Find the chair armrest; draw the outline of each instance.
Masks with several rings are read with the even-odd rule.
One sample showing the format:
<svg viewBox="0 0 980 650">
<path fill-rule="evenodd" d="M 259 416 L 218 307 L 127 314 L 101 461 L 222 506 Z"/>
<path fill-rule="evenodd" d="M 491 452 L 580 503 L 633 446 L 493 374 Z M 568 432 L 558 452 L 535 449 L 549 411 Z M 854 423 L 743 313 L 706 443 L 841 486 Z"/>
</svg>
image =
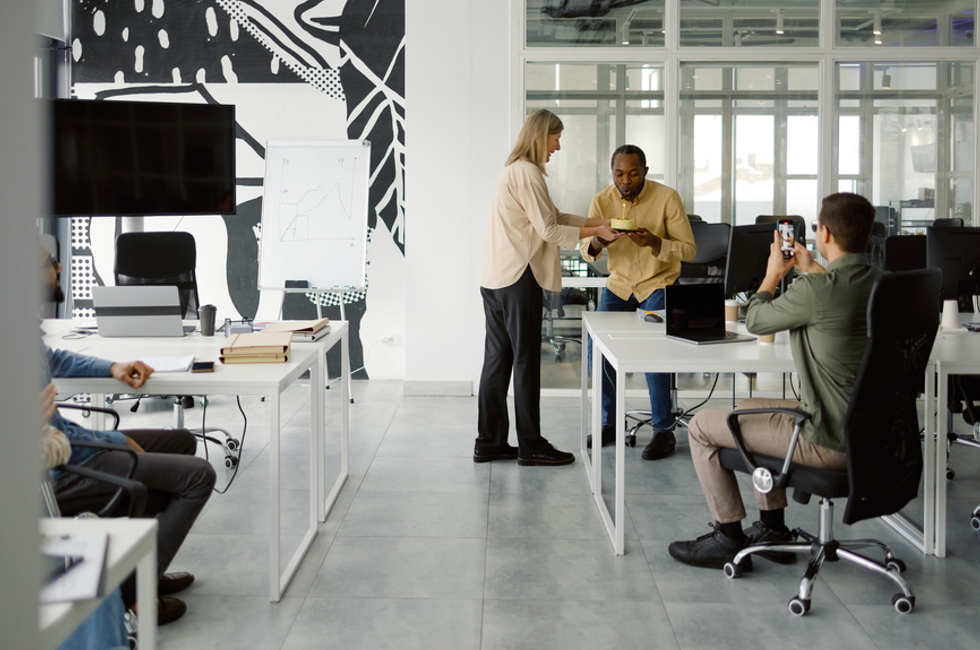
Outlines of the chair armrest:
<svg viewBox="0 0 980 650">
<path fill-rule="evenodd" d="M 115 430 L 118 428 L 120 420 L 120 416 L 115 410 L 107 408 L 69 404 L 57 404 L 56 407 L 60 409 L 65 409 L 81 411 L 86 413 L 93 412 L 99 412 L 113 417 L 114 421 L 112 429 Z"/>
<path fill-rule="evenodd" d="M 117 486 L 119 488 L 106 505 L 96 515 L 102 517 L 112 513 L 124 493 L 129 497 L 126 517 L 139 517 L 143 512 L 147 499 L 147 491 L 144 485 L 138 481 L 117 476 L 83 466 L 71 465 L 63 465 L 55 468 L 56 469 L 68 473 Z"/>
<path fill-rule="evenodd" d="M 744 463 L 751 471 L 753 485 L 760 493 L 767 494 L 773 490 L 782 489 L 785 485 L 788 479 L 790 465 L 795 451 L 803 423 L 812 418 L 811 414 L 799 409 L 779 408 L 764 408 L 756 409 L 732 410 L 727 417 L 728 426 L 733 436 L 736 447 Z M 794 422 L 794 429 L 788 450 L 781 469 L 774 474 L 768 468 L 756 466 L 745 447 L 737 418 L 743 415 L 772 414 L 777 413 L 790 415 Z"/>
</svg>

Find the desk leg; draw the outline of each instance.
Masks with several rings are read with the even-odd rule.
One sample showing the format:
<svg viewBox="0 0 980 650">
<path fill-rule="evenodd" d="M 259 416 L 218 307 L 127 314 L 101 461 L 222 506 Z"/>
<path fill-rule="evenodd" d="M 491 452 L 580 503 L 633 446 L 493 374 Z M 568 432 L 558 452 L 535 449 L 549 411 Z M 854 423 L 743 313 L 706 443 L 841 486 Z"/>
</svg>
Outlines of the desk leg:
<svg viewBox="0 0 980 650">
<path fill-rule="evenodd" d="M 155 650 L 156 644 L 157 618 L 157 565 L 156 532 L 153 532 L 152 549 L 143 556 L 137 564 L 136 569 L 137 603 L 147 604 L 139 608 L 139 642 L 141 650 Z"/>
<path fill-rule="evenodd" d="M 323 431 L 325 388 L 322 382 L 322 370 L 325 363 L 325 354 L 317 354 L 314 363 L 309 367 L 310 379 L 310 412 L 311 416 L 310 431 L 310 523 L 314 528 L 324 510 L 325 482 L 324 442 Z"/>
<path fill-rule="evenodd" d="M 592 471 L 591 482 L 592 491 L 601 515 L 607 528 L 607 532 L 611 529 L 607 510 L 602 495 L 602 460 L 601 429 L 601 416 L 602 382 L 600 378 L 593 384 L 592 415 L 593 446 L 591 452 L 591 467 Z M 601 378 L 602 367 L 604 357 L 598 346 L 593 345 L 592 369 L 593 377 Z"/>
<path fill-rule="evenodd" d="M 270 602 L 279 602 L 282 594 L 280 587 L 280 447 L 279 431 L 280 411 L 280 394 L 277 392 L 269 398 L 270 408 L 270 438 L 269 447 L 270 451 L 269 482 L 270 552 L 269 560 Z"/>
<path fill-rule="evenodd" d="M 934 519 L 927 517 L 925 524 L 928 544 L 935 540 L 934 554 L 938 557 L 942 558 L 946 556 L 946 504 L 947 482 L 945 470 L 946 460 L 945 450 L 948 432 L 948 419 L 946 415 L 948 404 L 948 376 L 944 371 L 940 361 L 937 375 L 938 387 L 934 392 L 937 396 L 936 413 L 936 429 L 939 434 L 932 438 L 935 458 L 934 485 L 934 500 L 930 501 L 928 491 L 926 495 L 926 505 L 935 504 L 935 513 Z M 934 537 L 929 536 L 929 527 L 934 524 Z M 927 382 L 926 391 L 930 390 Z M 926 486 L 931 486 L 927 481 Z"/>
<path fill-rule="evenodd" d="M 616 368 L 617 383 L 616 390 L 616 461 L 615 496 L 615 538 L 614 545 L 616 555 L 623 555 L 625 551 L 624 537 L 625 533 L 625 417 L 626 375 L 620 368 Z"/>
<path fill-rule="evenodd" d="M 591 453 L 587 446 L 587 436 L 589 435 L 590 425 L 588 396 L 589 370 L 587 349 L 590 341 L 590 335 L 584 318 L 583 317 L 581 340 L 583 341 L 581 359 L 581 412 L 580 435 L 580 448 L 582 461 L 589 481 L 591 492 L 595 494 L 595 487 L 593 481 L 592 458 Z"/>
</svg>

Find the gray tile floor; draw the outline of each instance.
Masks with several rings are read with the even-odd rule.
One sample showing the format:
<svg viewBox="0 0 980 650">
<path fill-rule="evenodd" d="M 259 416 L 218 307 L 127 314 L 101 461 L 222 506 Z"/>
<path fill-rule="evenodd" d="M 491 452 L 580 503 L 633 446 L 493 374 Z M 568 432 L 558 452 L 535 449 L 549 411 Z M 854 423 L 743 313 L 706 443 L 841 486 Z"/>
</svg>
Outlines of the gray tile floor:
<svg viewBox="0 0 980 650">
<path fill-rule="evenodd" d="M 671 540 L 704 534 L 710 518 L 691 464 L 686 435 L 679 432 L 677 455 L 651 463 L 638 457 L 648 435 L 642 433 L 636 449 L 627 449 L 627 554 L 614 557 L 592 502 L 581 462 L 558 468 L 519 467 L 514 461 L 474 465 L 471 456 L 477 412 L 476 398 L 403 397 L 399 382 L 354 382 L 355 403 L 351 408 L 351 476 L 280 604 L 268 603 L 267 407 L 256 398 L 242 398 L 249 426 L 239 476 L 225 495 L 214 495 L 170 568 L 195 572 L 198 581 L 182 595 L 190 609 L 180 621 L 159 630 L 161 648 L 216 648 L 269 650 L 344 649 L 661 648 L 884 648 L 977 648 L 980 637 L 980 536 L 968 527 L 969 511 L 980 502 L 980 454 L 954 448 L 952 463 L 958 475 L 950 484 L 949 558 L 925 558 L 879 521 L 838 528 L 841 536 L 875 536 L 888 542 L 905 561 L 918 602 L 914 614 L 900 617 L 889 604 L 894 588 L 885 580 L 840 564 L 826 566 L 817 583 L 811 613 L 801 620 L 790 615 L 784 605 L 795 594 L 802 565 L 779 566 L 757 558 L 754 572 L 732 582 L 717 571 L 690 568 L 672 561 L 665 549 Z M 307 507 L 307 389 L 289 389 L 283 409 L 283 547 L 297 542 Z M 573 397 L 542 399 L 542 424 L 545 435 L 559 447 L 577 452 L 579 401 Z M 136 416 L 120 403 L 125 426 L 169 424 L 168 404 L 146 400 Z M 213 398 L 206 421 L 240 432 L 242 420 L 233 399 Z M 790 506 L 789 524 L 816 527 L 817 504 Z M 336 413 L 340 390 L 329 390 L 327 408 Z M 200 422 L 202 408 L 188 411 L 188 423 Z M 223 488 L 230 473 L 221 466 L 218 486 Z M 336 441 L 339 427 L 330 423 L 329 440 Z M 338 467 L 336 451 L 328 451 L 328 462 Z M 605 479 L 613 480 L 610 452 Z"/>
</svg>

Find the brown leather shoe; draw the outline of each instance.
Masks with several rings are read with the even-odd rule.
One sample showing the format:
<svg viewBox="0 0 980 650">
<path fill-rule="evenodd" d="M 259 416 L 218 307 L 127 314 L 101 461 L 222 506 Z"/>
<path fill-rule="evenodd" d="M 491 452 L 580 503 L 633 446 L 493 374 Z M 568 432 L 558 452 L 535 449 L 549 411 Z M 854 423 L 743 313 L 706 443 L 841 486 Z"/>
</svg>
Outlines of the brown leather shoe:
<svg viewBox="0 0 980 650">
<path fill-rule="evenodd" d="M 194 575 L 187 572 L 166 573 L 158 582 L 158 596 L 168 596 L 186 589 L 193 583 L 195 579 Z"/>
<path fill-rule="evenodd" d="M 676 445 L 676 440 L 673 432 L 656 432 L 652 440 L 644 449 L 641 454 L 641 457 L 646 460 L 657 460 L 665 458 L 674 453 Z"/>
<path fill-rule="evenodd" d="M 175 597 L 169 596 L 161 596 L 158 599 L 157 625 L 160 626 L 166 625 L 175 621 L 181 617 L 187 610 L 186 604 L 181 600 Z"/>
</svg>

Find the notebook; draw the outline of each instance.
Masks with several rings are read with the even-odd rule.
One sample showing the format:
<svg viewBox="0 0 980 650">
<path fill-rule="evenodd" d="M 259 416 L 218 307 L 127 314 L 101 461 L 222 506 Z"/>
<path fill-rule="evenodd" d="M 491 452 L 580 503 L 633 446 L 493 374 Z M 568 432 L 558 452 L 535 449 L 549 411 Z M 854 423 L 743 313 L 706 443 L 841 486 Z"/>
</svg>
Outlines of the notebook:
<svg viewBox="0 0 980 650">
<path fill-rule="evenodd" d="M 756 340 L 754 336 L 725 331 L 724 287 L 721 283 L 701 284 L 670 285 L 665 288 L 665 299 L 666 305 L 665 316 L 667 337 L 685 342 L 702 345 Z"/>
<path fill-rule="evenodd" d="M 136 285 L 132 286 L 92 286 L 92 298 L 100 337 L 179 337 L 184 335 L 186 329 L 182 324 L 180 301 L 177 286 L 159 286 Z M 194 326 L 188 326 L 190 331 L 195 330 Z"/>
</svg>

